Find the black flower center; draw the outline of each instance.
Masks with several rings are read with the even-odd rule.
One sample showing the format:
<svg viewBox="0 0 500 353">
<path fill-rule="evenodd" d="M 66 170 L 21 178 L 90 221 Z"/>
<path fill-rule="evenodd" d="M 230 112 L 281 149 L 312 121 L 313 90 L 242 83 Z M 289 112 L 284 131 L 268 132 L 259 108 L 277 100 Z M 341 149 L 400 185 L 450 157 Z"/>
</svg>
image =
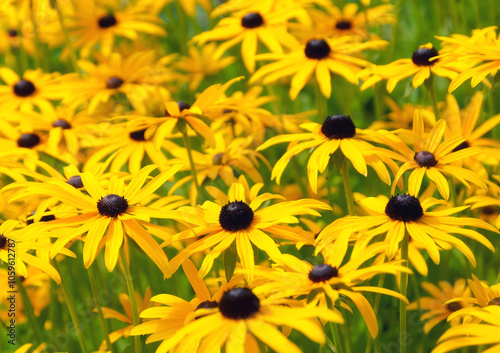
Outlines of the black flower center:
<svg viewBox="0 0 500 353">
<path fill-rule="evenodd" d="M 305 50 L 305 56 L 311 59 L 322 59 L 328 56 L 331 51 L 331 49 L 327 42 L 323 40 L 318 40 L 314 39 L 309 41 L 306 45 Z"/>
<path fill-rule="evenodd" d="M 180 101 L 178 102 L 177 102 L 179 109 L 182 113 L 183 110 L 187 110 L 191 108 L 190 104 Z"/>
<path fill-rule="evenodd" d="M 7 239 L 3 234 L 0 234 L 0 250 L 3 250 L 4 249 L 6 245 L 8 240 Z"/>
<path fill-rule="evenodd" d="M 254 212 L 245 202 L 241 201 L 235 201 L 229 203 L 221 208 L 219 216 L 219 223 L 223 229 L 230 232 L 234 232 L 248 228 L 252 222 L 254 217 Z"/>
<path fill-rule="evenodd" d="M 448 304 L 447 303 L 446 307 L 449 311 L 454 312 L 459 310 L 462 309 L 462 305 L 458 302 L 453 302 Z"/>
<path fill-rule="evenodd" d="M 75 188 L 80 189 L 78 188 L 83 188 L 84 186 L 80 175 L 76 175 L 71 177 L 67 180 L 67 183 Z"/>
<path fill-rule="evenodd" d="M 259 13 L 255 12 L 251 12 L 247 14 L 241 19 L 241 23 L 242 27 L 249 28 L 253 28 L 260 27 L 264 22 L 262 17 Z"/>
<path fill-rule="evenodd" d="M 40 143 L 40 138 L 37 134 L 29 133 L 25 133 L 27 134 L 22 134 L 20 138 L 17 140 L 17 144 L 19 147 L 28 148 L 32 148 L 36 146 Z"/>
<path fill-rule="evenodd" d="M 500 306 L 500 297 L 494 297 L 496 298 L 492 298 L 488 303 L 488 305 L 495 305 Z"/>
<path fill-rule="evenodd" d="M 259 311 L 260 307 L 260 302 L 257 296 L 248 288 L 234 288 L 224 293 L 220 301 L 219 308 L 220 312 L 227 318 L 234 319 L 245 319 L 250 317 Z"/>
<path fill-rule="evenodd" d="M 13 38 L 13 37 L 17 37 L 18 35 L 18 34 L 17 30 L 13 29 L 9 29 L 8 31 L 8 35 Z"/>
<path fill-rule="evenodd" d="M 327 281 L 332 278 L 338 276 L 338 269 L 327 264 L 318 264 L 311 270 L 308 276 L 311 281 L 316 283 L 320 282 Z"/>
<path fill-rule="evenodd" d="M 386 206 L 385 211 L 386 215 L 393 220 L 401 221 L 406 222 L 416 221 L 423 216 L 423 211 L 422 207 L 418 198 L 406 194 L 400 195 L 392 196 L 388 202 Z"/>
<path fill-rule="evenodd" d="M 113 14 L 109 14 L 107 15 L 102 17 L 98 19 L 98 26 L 101 28 L 109 28 L 116 25 L 117 23 L 117 21 L 114 15 Z"/>
<path fill-rule="evenodd" d="M 101 215 L 111 217 L 115 217 L 125 212 L 128 207 L 128 203 L 126 199 L 122 197 L 115 194 L 109 194 L 98 201 L 97 206 L 98 210 Z"/>
<path fill-rule="evenodd" d="M 143 130 L 132 131 L 134 132 L 129 133 L 129 137 L 133 140 L 141 142 L 144 141 L 146 141 L 145 137 L 145 133 L 146 129 L 141 129 Z"/>
<path fill-rule="evenodd" d="M 217 308 L 219 305 L 217 301 L 213 301 L 207 300 L 202 302 L 196 307 L 195 311 L 200 309 L 204 309 Z"/>
<path fill-rule="evenodd" d="M 327 138 L 332 139 L 341 139 L 350 138 L 354 137 L 356 132 L 356 128 L 352 120 L 349 115 L 333 115 L 327 117 L 324 122 L 322 126 L 321 131 Z"/>
<path fill-rule="evenodd" d="M 106 83 L 106 88 L 111 89 L 117 89 L 123 85 L 124 81 L 120 78 L 116 76 L 112 76 L 114 77 L 109 78 Z"/>
<path fill-rule="evenodd" d="M 21 79 L 14 86 L 14 92 L 17 96 L 22 97 L 27 97 L 31 95 L 35 92 L 36 88 L 32 82 L 27 80 Z"/>
<path fill-rule="evenodd" d="M 459 151 L 466 148 L 470 147 L 469 143 L 466 141 L 465 141 L 461 143 L 455 147 L 452 151 L 453 152 Z"/>
<path fill-rule="evenodd" d="M 420 167 L 431 167 L 435 166 L 438 162 L 435 157 L 433 153 L 426 151 L 422 151 L 414 154 L 414 159 Z"/>
<path fill-rule="evenodd" d="M 42 216 L 38 222 L 46 222 L 50 221 L 55 220 L 55 216 L 53 215 L 44 215 L 46 216 Z M 27 225 L 33 224 L 34 222 L 34 220 L 32 219 L 28 219 L 26 222 Z M 35 213 L 35 211 L 34 210 L 31 214 L 32 217 Z"/>
<path fill-rule="evenodd" d="M 420 66 L 431 66 L 435 64 L 438 60 L 429 61 L 429 59 L 438 55 L 437 49 L 433 48 L 428 49 L 430 48 L 423 47 L 414 52 L 412 56 L 412 61 L 415 65 Z"/>
<path fill-rule="evenodd" d="M 481 209 L 481 213 L 488 216 L 491 215 L 493 215 L 497 213 L 497 208 L 492 206 L 486 206 Z"/>
<path fill-rule="evenodd" d="M 58 119 L 54 121 L 53 126 L 54 127 L 61 127 L 63 129 L 71 129 L 71 124 L 66 121 L 67 120 L 62 119 Z"/>
<path fill-rule="evenodd" d="M 336 29 L 341 30 L 348 30 L 352 28 L 352 24 L 351 21 L 347 20 L 339 20 L 335 25 Z"/>
</svg>

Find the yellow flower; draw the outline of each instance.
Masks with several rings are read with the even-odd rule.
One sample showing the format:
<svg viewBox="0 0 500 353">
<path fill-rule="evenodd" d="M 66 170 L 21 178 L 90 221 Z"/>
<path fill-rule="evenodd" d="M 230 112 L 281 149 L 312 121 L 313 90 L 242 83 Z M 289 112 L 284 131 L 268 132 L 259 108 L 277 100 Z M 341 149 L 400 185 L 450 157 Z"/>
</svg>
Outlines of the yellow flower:
<svg viewBox="0 0 500 353">
<path fill-rule="evenodd" d="M 275 136 L 268 140 L 257 149 L 257 152 L 278 143 L 291 142 L 288 150 L 275 165 L 272 172 L 272 179 L 276 178 L 278 184 L 285 168 L 292 157 L 305 150 L 315 149 L 310 156 L 307 168 L 309 182 L 313 191 L 317 193 L 317 184 L 318 172 L 323 173 L 326 169 L 330 160 L 330 156 L 339 149 L 345 157 L 351 161 L 355 169 L 362 175 L 367 175 L 367 164 L 373 167 L 378 175 L 386 184 L 390 184 L 390 175 L 384 163 L 396 168 L 395 164 L 387 158 L 380 159 L 368 151 L 373 147 L 368 141 L 376 140 L 375 131 L 357 129 L 349 116 L 339 115 L 333 115 L 326 118 L 323 124 L 311 123 L 302 124 L 301 127 L 309 132 L 305 133 Z M 299 141 L 304 141 L 297 144 L 292 144 Z"/>
<path fill-rule="evenodd" d="M 389 44 L 385 41 L 368 41 L 354 44 L 348 36 L 335 39 L 323 38 L 309 40 L 304 46 L 296 46 L 290 53 L 282 54 L 261 54 L 258 59 L 278 60 L 262 67 L 252 76 L 249 82 L 254 83 L 261 80 L 265 85 L 285 77 L 292 76 L 290 92 L 290 97 L 293 101 L 314 73 L 322 94 L 328 99 L 331 94 L 331 73 L 342 76 L 352 84 L 358 85 L 358 73 L 370 63 L 358 57 L 364 49 L 380 49 Z"/>
<path fill-rule="evenodd" d="M 447 319 L 451 314 L 461 309 L 470 305 L 463 298 L 470 298 L 470 289 L 467 288 L 465 279 L 459 279 L 452 285 L 445 281 L 439 281 L 439 287 L 429 282 L 424 282 L 420 285 L 433 297 L 420 297 L 417 302 L 411 303 L 407 308 L 407 310 L 415 310 L 417 309 L 427 311 L 421 316 L 420 320 L 428 320 L 424 326 L 424 333 L 428 333 L 432 328 L 442 321 Z M 455 319 L 449 321 L 452 326 L 457 326 L 460 322 L 460 320 Z M 460 297 L 461 301 L 446 302 Z"/>
</svg>

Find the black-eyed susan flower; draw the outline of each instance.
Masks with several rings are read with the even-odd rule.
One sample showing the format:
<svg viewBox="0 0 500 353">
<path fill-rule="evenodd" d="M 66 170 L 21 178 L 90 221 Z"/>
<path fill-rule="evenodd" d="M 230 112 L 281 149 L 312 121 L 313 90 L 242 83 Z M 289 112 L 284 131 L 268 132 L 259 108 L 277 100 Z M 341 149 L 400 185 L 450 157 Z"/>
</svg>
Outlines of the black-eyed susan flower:
<svg viewBox="0 0 500 353">
<path fill-rule="evenodd" d="M 500 284 L 489 285 L 486 282 L 479 280 L 479 278 L 472 273 L 472 279 L 467 280 L 470 290 L 472 291 L 473 297 L 468 296 L 457 298 L 460 300 L 482 307 L 486 307 L 492 305 L 500 305 Z"/>
<path fill-rule="evenodd" d="M 361 87 L 362 90 L 372 86 L 382 80 L 387 80 L 386 88 L 389 93 L 393 91 L 398 82 L 408 77 L 413 76 L 412 83 L 413 87 L 416 88 L 423 84 L 423 82 L 431 77 L 431 73 L 437 76 L 446 77 L 453 80 L 458 74 L 459 66 L 455 63 L 445 63 L 436 58 L 440 53 L 436 50 L 430 42 L 421 46 L 413 53 L 411 58 L 399 59 L 387 65 L 372 66 L 359 73 L 359 77 L 364 81 Z"/>
<path fill-rule="evenodd" d="M 64 93 L 60 86 L 60 78 L 58 73 L 44 73 L 41 69 L 31 70 L 27 70 L 21 77 L 10 68 L 4 67 L 0 69 L 0 76 L 6 85 L 0 85 L 0 106 L 4 112 L 19 109 L 25 111 L 32 111 L 35 106 L 42 110 L 51 105 L 50 101 L 58 100 L 64 97 Z"/>
<path fill-rule="evenodd" d="M 255 72 L 249 82 L 253 83 L 261 81 L 265 84 L 274 82 L 281 78 L 292 76 L 290 92 L 290 97 L 293 101 L 314 74 L 323 95 L 328 99 L 331 94 L 331 72 L 343 77 L 352 84 L 358 85 L 358 73 L 370 63 L 358 56 L 365 49 L 380 49 L 389 44 L 385 41 L 368 41 L 360 43 L 353 43 L 349 37 L 342 37 L 337 39 L 323 38 L 311 39 L 304 45 L 295 47 L 290 53 L 282 54 L 262 54 L 257 58 L 265 60 L 276 60 L 276 62 L 265 65 Z"/>
<path fill-rule="evenodd" d="M 370 239 L 376 236 L 385 234 L 384 242 L 388 244 L 386 254 L 388 259 L 394 258 L 398 252 L 400 244 L 408 231 L 410 239 L 413 238 L 423 245 L 432 260 L 438 265 L 440 258 L 440 243 L 447 243 L 462 252 L 475 267 L 476 263 L 474 255 L 467 245 L 452 234 L 459 234 L 479 242 L 494 252 L 495 248 L 485 236 L 474 230 L 465 227 L 474 227 L 494 232 L 499 233 L 493 226 L 481 220 L 468 217 L 455 217 L 451 216 L 469 207 L 467 206 L 448 208 L 440 210 L 428 211 L 428 209 L 443 202 L 432 198 L 428 198 L 422 201 L 417 197 L 406 194 L 392 196 L 387 203 L 378 198 L 369 197 L 359 201 L 371 211 L 371 215 L 358 217 L 354 216 L 346 217 L 336 220 L 322 231 L 317 238 L 318 250 L 337 239 L 339 235 L 339 230 L 348 227 L 353 233 L 368 232 L 363 236 L 363 240 Z"/>
<path fill-rule="evenodd" d="M 77 3 L 71 16 L 67 16 L 67 26 L 70 31 L 70 35 L 75 38 L 73 42 L 73 46 L 80 50 L 81 57 L 89 57 L 92 50 L 99 44 L 99 50 L 104 56 L 108 56 L 112 51 L 116 38 L 122 37 L 134 40 L 138 38 L 139 34 L 146 34 L 156 36 L 165 36 L 166 32 L 161 25 L 161 20 L 150 12 L 147 7 L 143 6 L 139 3 L 135 4 L 129 4 L 124 9 L 121 2 L 116 0 L 108 1 L 104 4 L 94 0 L 86 0 Z"/>
<path fill-rule="evenodd" d="M 186 324 L 170 337 L 163 335 L 163 341 L 157 349 L 155 353 L 165 353 L 175 349 L 181 351 L 189 348 L 198 347 L 197 352 L 208 352 L 216 348 L 233 349 L 240 352 L 244 351 L 261 352 L 257 339 L 277 352 L 295 353 L 302 352 L 295 344 L 290 341 L 277 329 L 275 325 L 281 325 L 295 329 L 301 332 L 313 341 L 323 344 L 325 339 L 320 323 L 317 318 L 336 323 L 343 323 L 342 316 L 330 310 L 296 305 L 292 306 L 285 305 L 291 300 L 278 301 L 269 299 L 262 295 L 256 295 L 250 288 L 238 287 L 229 290 L 223 293 L 217 307 L 199 313 L 204 315 Z M 162 336 L 162 332 L 167 331 L 168 327 L 156 325 L 153 329 L 157 340 Z"/>
<path fill-rule="evenodd" d="M 421 187 L 424 175 L 428 177 L 436 186 L 442 197 L 448 200 L 450 193 L 450 187 L 445 175 L 457 179 L 469 188 L 469 182 L 483 188 L 487 188 L 482 176 L 468 169 L 454 165 L 455 162 L 461 161 L 468 157 L 473 156 L 481 152 L 480 147 L 468 147 L 461 149 L 456 148 L 465 141 L 465 137 L 459 136 L 443 140 L 446 127 L 446 120 L 439 120 L 426 137 L 424 130 L 424 121 L 419 111 L 415 111 L 413 126 L 413 149 L 409 147 L 397 135 L 387 134 L 380 137 L 383 142 L 392 148 L 394 152 L 387 149 L 374 148 L 372 152 L 403 162 L 394 179 L 391 194 L 395 192 L 396 185 L 407 171 L 412 170 L 408 182 L 408 190 L 411 195 L 418 195 Z"/>
<path fill-rule="evenodd" d="M 182 165 L 176 165 L 161 173 L 144 186 L 149 174 L 158 167 L 150 165 L 140 170 L 130 181 L 126 187 L 124 178 L 112 177 L 105 186 L 90 172 L 85 172 L 80 175 L 81 182 L 88 195 L 84 193 L 71 184 L 59 181 L 53 181 L 28 188 L 26 194 L 40 194 L 53 197 L 75 209 L 78 215 L 69 217 L 62 216 L 41 225 L 37 224 L 25 229 L 26 233 L 31 234 L 50 230 L 50 235 L 58 237 L 51 252 L 53 258 L 67 243 L 85 233 L 83 255 L 83 261 L 86 268 L 91 265 L 100 249 L 99 245 L 104 239 L 105 253 L 105 263 L 108 270 L 112 271 L 117 263 L 119 252 L 123 242 L 128 240 L 125 235 L 129 237 L 141 247 L 163 272 L 165 276 L 170 277 L 171 273 L 166 254 L 145 228 L 149 223 L 150 217 L 161 218 L 178 218 L 179 214 L 173 211 L 159 211 L 142 205 L 145 199 L 151 195 L 179 170 Z"/>
<path fill-rule="evenodd" d="M 470 297 L 470 290 L 466 285 L 466 280 L 462 278 L 455 281 L 453 285 L 445 281 L 439 281 L 439 287 L 429 282 L 424 282 L 420 285 L 433 297 L 420 297 L 417 301 L 410 304 L 407 308 L 407 310 L 414 310 L 419 309 L 426 312 L 420 318 L 421 321 L 428 320 L 424 326 L 424 333 L 428 333 L 431 329 L 441 322 L 447 319 L 454 312 L 470 305 L 461 298 Z M 452 326 L 456 326 L 460 323 L 460 319 L 455 319 L 449 321 Z M 446 302 L 461 297 L 460 301 Z"/>
<path fill-rule="evenodd" d="M 264 185 L 259 183 L 250 188 L 243 176 L 237 181 L 232 184 L 227 195 L 221 191 L 212 187 L 207 189 L 215 196 L 217 203 L 206 201 L 203 205 L 196 208 L 187 208 L 183 211 L 188 212 L 205 221 L 206 225 L 199 226 L 182 232 L 173 237 L 171 241 L 164 243 L 164 245 L 177 241 L 203 236 L 189 245 L 171 260 L 171 265 L 173 270 L 177 269 L 183 262 L 193 254 L 209 249 L 209 253 L 205 256 L 200 269 L 200 276 L 205 277 L 212 267 L 214 260 L 220 256 L 222 252 L 235 243 L 238 256 L 244 269 L 250 270 L 254 269 L 254 254 L 253 245 L 267 253 L 271 258 L 280 254 L 277 239 L 296 240 L 297 235 L 294 229 L 286 224 L 299 222 L 295 216 L 304 215 L 320 216 L 316 209 L 323 210 L 331 209 L 325 203 L 311 199 L 303 199 L 295 201 L 286 201 L 260 208 L 265 201 L 283 198 L 279 195 L 267 193 L 259 195 L 259 192 Z M 246 276 L 250 279 L 253 275 L 249 272 Z"/>
<path fill-rule="evenodd" d="M 305 133 L 275 136 L 268 140 L 257 149 L 257 152 L 278 143 L 304 141 L 296 144 L 291 144 L 286 152 L 275 165 L 272 171 L 272 179 L 276 178 L 278 184 L 285 168 L 292 157 L 305 150 L 315 148 L 310 157 L 307 166 L 307 172 L 311 188 L 316 194 L 318 173 L 323 173 L 326 169 L 330 159 L 330 155 L 340 150 L 345 157 L 351 161 L 355 169 L 362 175 L 367 175 L 367 165 L 371 166 L 385 183 L 390 184 L 390 175 L 384 163 L 388 163 L 391 167 L 396 167 L 386 158 L 383 163 L 378 157 L 367 151 L 373 146 L 367 141 L 377 140 L 373 131 L 356 128 L 350 116 L 340 115 L 333 115 L 326 118 L 323 124 L 311 123 L 302 124 L 301 127 L 309 132 Z"/>
<path fill-rule="evenodd" d="M 482 211 L 486 210 L 484 213 L 487 218 L 491 219 L 492 223 L 496 225 L 496 227 L 500 229 L 500 216 L 497 211 L 500 206 L 500 201 L 497 195 L 490 195 L 492 196 L 484 195 L 476 195 L 478 196 L 473 196 L 465 200 L 465 204 L 471 204 L 471 209 L 482 208 Z"/>
</svg>

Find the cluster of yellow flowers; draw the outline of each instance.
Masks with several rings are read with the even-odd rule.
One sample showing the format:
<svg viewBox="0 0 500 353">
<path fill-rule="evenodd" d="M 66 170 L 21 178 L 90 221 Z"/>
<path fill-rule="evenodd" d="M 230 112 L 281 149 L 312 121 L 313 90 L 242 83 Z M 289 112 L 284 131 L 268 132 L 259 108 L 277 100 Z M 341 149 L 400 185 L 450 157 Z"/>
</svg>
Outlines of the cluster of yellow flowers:
<svg viewBox="0 0 500 353">
<path fill-rule="evenodd" d="M 386 1 L 377 6 L 367 1 L 336 6 L 329 0 L 230 0 L 214 7 L 209 0 L 5 0 L 0 5 L 0 215 L 0 282 L 7 285 L 12 266 L 17 274 L 16 288 L 24 294 L 16 315 L 20 324 L 30 324 L 26 338 L 18 336 L 17 353 L 28 352 L 35 343 L 37 352 L 69 350 L 52 342 L 63 318 L 43 313 L 65 302 L 82 352 L 118 352 L 133 335 L 133 352 L 146 350 L 146 343 L 156 342 L 156 352 L 300 352 L 315 342 L 323 349 L 352 352 L 350 313 L 355 306 L 367 325 L 366 348 L 380 347 L 378 314 L 381 294 L 397 298 L 400 308 L 400 350 L 406 352 L 406 310 L 429 310 L 421 317 L 426 333 L 446 318 L 452 325 L 433 346 L 433 353 L 448 352 L 465 346 L 492 345 L 486 352 L 500 351 L 500 288 L 480 281 L 470 270 L 470 265 L 483 267 L 500 244 L 500 143 L 492 93 L 500 66 L 500 37 L 493 26 L 475 30 L 469 35 L 440 36 L 442 50 L 424 42 L 405 58 L 381 65 L 380 54 L 393 44 L 384 31 L 399 22 L 399 9 Z M 88 280 L 71 278 L 69 267 L 87 270 L 102 334 L 97 347 L 83 332 L 71 293 Z M 410 78 L 415 92 L 424 84 L 431 106 L 380 99 L 383 80 L 389 95 L 403 79 Z M 122 291 L 118 298 L 125 314 L 106 306 L 99 297 L 103 279 L 115 272 L 123 273 Z M 353 91 L 360 96 L 369 92 L 379 115 L 372 122 L 355 115 Z M 429 277 L 429 265 L 441 267 L 441 282 L 424 281 L 421 286 L 434 297 L 419 297 L 418 288 L 408 288 L 408 276 Z M 150 284 L 181 277 L 193 287 L 154 293 Z M 470 78 L 472 87 L 481 86 L 465 101 L 450 94 Z M 445 275 L 450 264 L 463 267 L 468 274 L 451 285 Z M 147 277 L 150 283 L 140 286 L 138 273 L 153 264 L 161 271 L 160 278 Z M 0 319 L 8 323 L 7 293 L 0 292 Z M 435 88 L 437 81 L 449 89 L 440 101 Z M 109 333 L 107 318 L 126 323 Z M 307 338 L 295 342 L 291 330 L 298 330 Z M 51 287 L 51 279 L 58 284 L 59 297 Z M 394 275 L 397 281 L 385 281 L 386 274 Z M 489 112 L 483 109 L 483 100 L 490 102 Z M 180 293 L 195 293 L 188 301 Z"/>
</svg>

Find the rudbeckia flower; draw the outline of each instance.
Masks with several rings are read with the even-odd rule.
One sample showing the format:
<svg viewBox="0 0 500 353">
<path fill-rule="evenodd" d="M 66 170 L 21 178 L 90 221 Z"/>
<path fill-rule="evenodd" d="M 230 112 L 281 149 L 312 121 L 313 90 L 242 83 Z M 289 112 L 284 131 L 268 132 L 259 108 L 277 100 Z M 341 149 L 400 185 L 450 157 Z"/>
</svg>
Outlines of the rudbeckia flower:
<svg viewBox="0 0 500 353">
<path fill-rule="evenodd" d="M 407 310 L 414 310 L 418 309 L 426 312 L 420 317 L 420 321 L 428 320 L 424 326 L 424 333 L 428 333 L 434 327 L 441 322 L 448 319 L 451 314 L 461 309 L 470 305 L 463 298 L 470 298 L 470 289 L 467 288 L 465 279 L 461 278 L 456 281 L 453 285 L 445 281 L 439 281 L 439 287 L 429 282 L 424 282 L 420 285 L 433 297 L 420 297 L 417 301 L 410 304 L 407 308 Z M 452 327 L 459 324 L 460 320 L 455 318 L 454 320 L 449 320 Z M 460 297 L 460 301 L 455 301 L 449 302 L 449 301 L 457 298 Z"/>
<path fill-rule="evenodd" d="M 480 175 L 470 170 L 452 164 L 468 157 L 476 155 L 481 152 L 481 148 L 475 147 L 457 148 L 466 140 L 462 135 L 442 141 L 446 127 L 446 120 L 439 120 L 427 136 L 424 132 L 424 124 L 423 119 L 419 112 L 415 111 L 413 127 L 413 149 L 409 147 L 397 135 L 383 134 L 380 138 L 383 143 L 391 147 L 395 152 L 386 149 L 374 148 L 370 152 L 403 162 L 395 177 L 391 192 L 394 195 L 396 186 L 406 171 L 413 170 L 408 180 L 408 192 L 413 195 L 418 195 L 425 175 L 435 184 L 442 197 L 448 200 L 450 193 L 450 186 L 444 175 L 448 175 L 457 179 L 469 188 L 469 181 L 482 188 L 486 189 L 486 183 Z"/>
<path fill-rule="evenodd" d="M 330 160 L 330 155 L 340 150 L 345 157 L 351 161 L 355 169 L 362 175 L 367 175 L 367 164 L 374 168 L 378 175 L 386 184 L 390 184 L 390 175 L 384 163 L 388 163 L 392 167 L 396 167 L 388 158 L 380 159 L 368 151 L 373 147 L 368 141 L 376 141 L 376 132 L 368 130 L 357 129 L 349 115 L 333 115 L 326 118 L 323 124 L 311 123 L 302 124 L 301 127 L 309 132 L 305 133 L 275 136 L 268 140 L 256 150 L 259 151 L 281 142 L 291 142 L 288 150 L 275 165 L 272 171 L 272 179 L 276 178 L 278 184 L 285 168 L 292 157 L 303 151 L 315 148 L 310 157 L 307 166 L 307 171 L 310 185 L 313 191 L 317 194 L 317 184 L 318 172 L 323 173 L 327 167 Z M 297 144 L 291 144 L 299 141 L 304 141 Z"/>
<path fill-rule="evenodd" d="M 464 254 L 475 267 L 476 263 L 474 255 L 468 246 L 463 242 L 451 234 L 460 234 L 479 242 L 494 252 L 495 248 L 487 238 L 477 231 L 465 228 L 465 226 L 480 228 L 496 233 L 500 232 L 488 223 L 474 218 L 464 217 L 451 217 L 455 214 L 468 208 L 468 206 L 449 208 L 440 210 L 428 211 L 428 209 L 443 202 L 432 198 L 428 198 L 422 201 L 417 197 L 406 194 L 392 196 L 387 203 L 377 198 L 369 197 L 359 201 L 371 211 L 371 215 L 358 217 L 352 216 L 342 218 L 335 221 L 324 229 L 317 238 L 317 249 L 321 250 L 326 245 L 336 240 L 339 236 L 338 231 L 348 226 L 354 233 L 367 232 L 362 239 L 372 239 L 377 236 L 385 234 L 384 242 L 389 245 L 386 251 L 387 259 L 393 259 L 398 252 L 400 243 L 405 236 L 405 232 L 409 232 L 409 237 L 414 239 L 424 246 L 434 263 L 439 264 L 441 247 L 438 245 L 442 242 L 449 244 Z"/>
<path fill-rule="evenodd" d="M 139 32 L 155 36 L 165 36 L 166 32 L 161 26 L 161 20 L 156 16 L 149 12 L 147 7 L 143 6 L 139 3 L 135 4 L 130 4 L 125 8 L 120 7 L 121 2 L 117 0 L 107 1 L 106 5 L 100 3 L 100 1 L 92 0 L 83 0 L 78 2 L 71 17 L 68 17 L 67 24 L 71 37 L 74 37 L 73 46 L 80 49 L 80 56 L 84 58 L 88 57 L 93 49 L 99 44 L 99 50 L 104 56 L 108 56 L 112 51 L 115 41 L 117 37 L 123 37 L 132 40 L 137 40 Z"/>
<path fill-rule="evenodd" d="M 104 239 L 105 245 L 105 263 L 108 270 L 112 271 L 117 263 L 119 251 L 124 241 L 126 235 L 136 242 L 162 271 L 166 277 L 170 277 L 171 273 L 166 254 L 145 228 L 149 223 L 150 217 L 178 219 L 180 215 L 174 211 L 166 212 L 144 207 L 142 203 L 180 169 L 182 165 L 176 165 L 161 173 L 150 181 L 147 185 L 143 186 L 150 173 L 158 167 L 150 165 L 140 170 L 125 187 L 124 179 L 115 177 L 110 179 L 106 187 L 91 172 L 86 172 L 80 175 L 81 184 L 88 194 L 88 196 L 71 184 L 59 181 L 53 181 L 28 188 L 25 194 L 40 194 L 53 197 L 65 204 L 73 207 L 79 215 L 68 217 L 59 217 L 55 220 L 47 222 L 41 225 L 37 224 L 24 230 L 29 234 L 38 234 L 50 230 L 50 236 L 58 236 L 51 253 L 52 258 L 70 241 L 85 233 L 83 253 L 83 259 L 86 269 L 91 265 L 100 249 L 99 245 Z"/>
<path fill-rule="evenodd" d="M 304 46 L 296 47 L 288 54 L 262 54 L 257 58 L 265 60 L 278 60 L 273 63 L 265 65 L 255 72 L 249 82 L 254 83 L 260 80 L 265 84 L 274 82 L 284 77 L 292 76 L 290 92 L 290 97 L 293 101 L 314 74 L 322 94 L 329 99 L 331 95 L 331 72 L 343 77 L 352 84 L 358 85 L 358 73 L 370 63 L 360 58 L 358 54 L 367 49 L 379 49 L 384 47 L 389 43 L 385 41 L 368 41 L 360 43 L 353 43 L 349 36 L 335 39 L 326 38 L 309 40 Z"/>
<path fill-rule="evenodd" d="M 459 300 L 476 305 L 476 306 L 485 307 L 495 305 L 500 305 L 500 284 L 495 284 L 491 286 L 484 282 L 479 280 L 479 278 L 472 273 L 472 279 L 467 280 L 469 287 L 473 294 L 473 297 L 467 296 L 456 298 L 456 300 Z"/>
<path fill-rule="evenodd" d="M 319 201 L 311 199 L 304 199 L 296 201 L 287 201 L 261 208 L 262 204 L 266 201 L 274 199 L 283 199 L 280 195 L 265 193 L 258 196 L 260 189 L 265 185 L 257 184 L 250 189 L 244 177 L 240 177 L 239 181 L 232 184 L 227 195 L 215 188 L 208 188 L 216 197 L 218 203 L 207 201 L 200 207 L 182 209 L 186 212 L 192 213 L 194 217 L 204 220 L 206 224 L 179 233 L 163 246 L 176 241 L 203 236 L 189 245 L 171 260 L 171 266 L 174 271 L 191 255 L 207 249 L 211 249 L 209 253 L 205 256 L 200 271 L 200 276 L 205 277 L 212 267 L 214 261 L 224 251 L 234 243 L 243 268 L 251 271 L 254 267 L 254 254 L 253 245 L 267 253 L 271 257 L 279 255 L 278 245 L 274 239 L 296 240 L 297 236 L 295 229 L 286 225 L 292 223 L 298 223 L 296 216 L 305 214 L 316 216 L 320 215 L 315 209 L 328 210 L 329 206 Z M 246 277 L 251 278 L 251 272 Z"/>
<path fill-rule="evenodd" d="M 231 289 L 223 293 L 217 308 L 210 310 L 205 310 L 204 315 L 188 323 L 177 331 L 170 337 L 164 339 L 157 349 L 155 353 L 164 353 L 175 350 L 186 351 L 190 348 L 197 347 L 197 352 L 206 353 L 223 346 L 238 351 L 261 352 L 256 338 L 261 341 L 275 351 L 281 353 L 300 353 L 301 351 L 295 344 L 290 341 L 275 327 L 279 325 L 292 328 L 301 332 L 313 341 L 323 344 L 325 343 L 325 337 L 320 324 L 317 318 L 336 323 L 343 323 L 342 316 L 328 309 L 314 308 L 303 306 L 286 306 L 287 301 L 270 300 L 263 296 L 254 294 L 250 288 L 241 287 Z M 155 326 L 154 331 L 155 337 L 162 337 L 162 333 L 169 329 L 162 326 Z"/>
<path fill-rule="evenodd" d="M 413 87 L 416 88 L 423 84 L 432 74 L 453 79 L 458 75 L 457 71 L 461 68 L 457 63 L 445 63 L 436 58 L 440 53 L 429 43 L 421 46 L 413 53 L 411 58 L 399 59 L 387 65 L 372 66 L 359 73 L 359 78 L 364 81 L 361 88 L 363 90 L 374 85 L 381 80 L 387 80 L 387 84 L 386 88 L 389 93 L 393 91 L 398 82 L 408 77 L 413 76 L 412 83 Z"/>
<path fill-rule="evenodd" d="M 487 209 L 486 213 L 490 213 L 492 214 L 487 216 L 494 216 L 487 218 L 492 218 L 492 223 L 497 225 L 495 226 L 500 229 L 500 214 L 498 214 L 497 209 L 500 205 L 500 201 L 499 197 L 494 195 L 490 196 L 486 195 L 476 195 L 478 196 L 473 196 L 465 200 L 464 204 L 471 204 L 471 209 L 475 209 L 480 208 Z M 496 224 L 493 218 L 496 217 Z"/>
<path fill-rule="evenodd" d="M 374 244 L 354 251 L 354 256 L 343 265 L 341 265 L 347 248 L 347 242 L 343 242 L 342 249 L 333 256 L 326 254 L 326 262 L 314 266 L 308 262 L 299 259 L 289 254 L 284 254 L 272 259 L 276 264 L 274 269 L 258 268 L 254 270 L 255 278 L 263 278 L 267 281 L 254 289 L 255 293 L 264 293 L 272 299 L 290 297 L 308 296 L 308 307 L 317 307 L 328 308 L 326 297 L 336 306 L 340 298 L 352 301 L 361 313 L 372 337 L 378 337 L 378 324 L 376 316 L 370 304 L 361 292 L 372 292 L 385 294 L 393 296 L 408 303 L 407 299 L 399 293 L 383 288 L 361 285 L 378 274 L 392 274 L 396 275 L 402 272 L 410 272 L 407 268 L 401 266 L 400 261 L 396 261 L 384 263 L 372 263 L 369 267 L 359 268 L 383 250 L 384 245 Z M 341 306 L 349 306 L 343 302 Z"/>
<path fill-rule="evenodd" d="M 60 83 L 60 78 L 58 73 L 43 73 L 41 69 L 33 70 L 27 70 L 21 77 L 10 68 L 4 67 L 0 69 L 0 77 L 7 85 L 0 85 L 0 106 L 3 111 L 7 111 L 19 109 L 23 111 L 32 111 L 35 106 L 42 110 L 51 106 L 50 101 L 58 100 L 64 97 L 65 93 L 61 88 Z"/>
<path fill-rule="evenodd" d="M 220 58 L 228 49 L 241 42 L 241 55 L 246 68 L 249 72 L 253 72 L 255 68 L 255 57 L 258 47 L 258 42 L 261 41 L 271 52 L 280 54 L 283 53 L 283 47 L 291 48 L 298 43 L 297 39 L 287 32 L 287 22 L 292 18 L 299 16 L 307 16 L 305 10 L 298 4 L 294 6 L 292 2 L 288 2 L 289 6 L 281 7 L 273 1 L 260 1 L 258 6 L 253 6 L 243 10 L 235 12 L 230 16 L 222 19 L 213 29 L 197 35 L 192 40 L 202 45 L 209 41 L 226 41 L 219 46 L 214 54 L 215 58 Z"/>
</svg>

